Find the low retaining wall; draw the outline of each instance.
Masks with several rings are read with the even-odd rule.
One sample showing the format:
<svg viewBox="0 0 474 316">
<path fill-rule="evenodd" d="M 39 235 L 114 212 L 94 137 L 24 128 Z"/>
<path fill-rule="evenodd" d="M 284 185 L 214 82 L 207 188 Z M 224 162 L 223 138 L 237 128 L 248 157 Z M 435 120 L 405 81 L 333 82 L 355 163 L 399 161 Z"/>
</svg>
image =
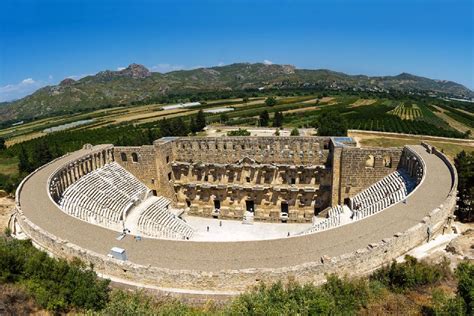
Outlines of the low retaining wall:
<svg viewBox="0 0 474 316">
<path fill-rule="evenodd" d="M 82 248 L 65 240 L 60 239 L 41 229 L 24 216 L 18 201 L 18 195 L 22 187 L 22 183 L 17 192 L 17 212 L 16 219 L 26 235 L 30 237 L 38 247 L 43 249 L 58 257 L 69 258 L 77 257 L 92 264 L 95 270 L 101 274 L 118 278 L 145 285 L 151 285 L 170 290 L 179 288 L 181 292 L 194 291 L 209 294 L 205 291 L 226 292 L 236 292 L 243 291 L 259 282 L 272 282 L 289 279 L 304 283 L 309 282 L 316 284 L 320 284 L 326 281 L 326 274 L 336 273 L 340 275 L 355 276 L 365 275 L 396 258 L 404 254 L 426 240 L 430 230 L 432 236 L 442 230 L 448 217 L 452 214 L 456 201 L 457 174 L 454 167 L 442 153 L 434 149 L 433 153 L 442 159 L 447 165 L 452 175 L 453 183 L 450 193 L 444 203 L 432 211 L 417 224 L 406 231 L 398 233 L 393 236 L 354 252 L 331 258 L 323 256 L 319 262 L 311 262 L 296 266 L 273 269 L 256 269 L 226 270 L 215 272 L 207 272 L 195 270 L 172 270 L 151 266 L 147 266 L 116 260 Z"/>
</svg>

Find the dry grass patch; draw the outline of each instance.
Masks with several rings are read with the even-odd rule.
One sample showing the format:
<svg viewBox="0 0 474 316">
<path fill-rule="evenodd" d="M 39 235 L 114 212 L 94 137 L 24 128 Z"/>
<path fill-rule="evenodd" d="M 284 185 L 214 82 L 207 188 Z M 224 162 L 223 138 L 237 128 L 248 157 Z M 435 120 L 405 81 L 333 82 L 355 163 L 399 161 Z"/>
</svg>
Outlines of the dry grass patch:
<svg viewBox="0 0 474 316">
<path fill-rule="evenodd" d="M 474 129 L 471 128 L 454 119 L 446 114 L 446 110 L 437 106 L 432 105 L 439 111 L 437 112 L 433 112 L 434 114 L 446 122 L 453 128 L 463 133 L 464 133 L 469 130 L 470 132 L 471 130 L 471 135 L 474 135 Z"/>
<path fill-rule="evenodd" d="M 372 99 L 358 99 L 358 100 L 351 104 L 350 107 L 355 108 L 353 107 L 358 107 L 367 105 L 371 105 L 375 103 L 378 100 Z"/>
<path fill-rule="evenodd" d="M 428 143 L 443 151 L 452 161 L 456 155 L 463 150 L 468 152 L 470 151 L 474 151 L 474 143 L 458 144 L 448 142 L 427 140 L 423 140 L 419 138 L 400 138 L 382 137 L 378 136 L 372 137 L 356 136 L 358 137 L 358 141 L 361 147 L 402 147 L 406 145 L 419 145 L 423 141 Z"/>
</svg>

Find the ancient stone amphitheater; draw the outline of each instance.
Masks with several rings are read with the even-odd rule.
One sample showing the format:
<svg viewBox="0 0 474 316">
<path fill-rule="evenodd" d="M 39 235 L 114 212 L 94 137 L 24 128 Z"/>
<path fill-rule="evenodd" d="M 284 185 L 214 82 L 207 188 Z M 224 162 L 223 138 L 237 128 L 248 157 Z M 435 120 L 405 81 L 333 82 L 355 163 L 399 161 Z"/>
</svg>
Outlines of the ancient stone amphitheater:
<svg viewBox="0 0 474 316">
<path fill-rule="evenodd" d="M 136 147 L 121 147 L 109 145 L 87 146 L 82 149 L 59 158 L 33 172 L 21 184 L 16 193 L 17 209 L 11 224 L 14 235 L 20 238 L 31 238 L 35 245 L 55 256 L 67 258 L 78 257 L 93 264 L 97 272 L 118 282 L 155 288 L 171 292 L 218 295 L 235 294 L 259 282 L 292 279 L 302 282 L 323 283 L 327 273 L 346 274 L 350 276 L 366 274 L 400 256 L 444 230 L 450 222 L 455 205 L 457 178 L 455 168 L 442 153 L 426 144 L 401 148 L 358 148 L 350 137 L 264 137 L 170 138 L 158 139 L 151 145 Z M 251 237 L 240 241 L 238 235 L 248 231 Z"/>
</svg>

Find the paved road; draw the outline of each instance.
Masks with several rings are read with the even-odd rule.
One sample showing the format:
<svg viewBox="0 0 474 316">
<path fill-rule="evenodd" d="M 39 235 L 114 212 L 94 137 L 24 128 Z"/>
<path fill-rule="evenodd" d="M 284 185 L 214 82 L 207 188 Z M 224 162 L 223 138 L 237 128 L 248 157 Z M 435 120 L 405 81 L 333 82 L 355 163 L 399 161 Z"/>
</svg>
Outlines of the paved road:
<svg viewBox="0 0 474 316">
<path fill-rule="evenodd" d="M 59 160 L 43 169 L 26 181 L 20 197 L 23 212 L 35 224 L 62 239 L 105 255 L 114 246 L 126 248 L 129 260 L 137 263 L 172 269 L 182 269 L 210 271 L 251 268 L 269 268 L 286 267 L 319 260 L 323 255 L 336 256 L 364 248 L 370 243 L 378 242 L 398 232 L 402 232 L 419 222 L 426 215 L 444 201 L 450 190 L 452 182 L 448 167 L 437 156 L 427 153 L 422 146 L 412 146 L 426 162 L 427 174 L 425 180 L 408 199 L 407 204 L 399 203 L 380 213 L 349 225 L 310 235 L 282 239 L 239 242 L 201 242 L 146 239 L 136 243 L 130 236 L 120 241 L 115 240 L 117 233 L 79 220 L 62 212 L 47 195 L 46 183 L 49 176 L 56 168 L 86 153 L 86 149 L 76 152 L 69 156 Z"/>
</svg>

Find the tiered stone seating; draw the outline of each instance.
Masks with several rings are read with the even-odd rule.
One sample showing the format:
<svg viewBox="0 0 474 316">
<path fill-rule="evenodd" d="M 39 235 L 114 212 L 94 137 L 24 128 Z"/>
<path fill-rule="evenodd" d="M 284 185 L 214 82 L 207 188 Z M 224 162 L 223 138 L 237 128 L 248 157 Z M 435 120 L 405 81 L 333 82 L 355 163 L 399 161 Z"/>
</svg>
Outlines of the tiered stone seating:
<svg viewBox="0 0 474 316">
<path fill-rule="evenodd" d="M 343 206 L 339 205 L 335 205 L 337 206 L 331 208 L 328 212 L 328 217 L 335 217 L 343 213 Z"/>
<path fill-rule="evenodd" d="M 404 200 L 407 196 L 415 187 L 415 181 L 411 179 L 402 171 L 396 171 L 372 185 L 352 198 L 353 219 L 357 220 L 374 214 L 381 211 L 398 202 Z"/>
<path fill-rule="evenodd" d="M 300 234 L 308 234 L 332 228 L 342 224 L 348 223 L 354 220 L 358 220 L 381 211 L 396 203 L 405 199 L 410 192 L 414 189 L 416 182 L 400 170 L 389 175 L 358 194 L 351 199 L 352 210 L 353 212 L 351 218 L 346 211 L 344 216 L 344 206 L 338 205 L 331 208 L 328 212 L 328 218 L 315 224 L 310 228 Z"/>
<path fill-rule="evenodd" d="M 155 197 L 153 196 L 148 199 L 153 199 L 152 203 L 148 204 L 142 212 L 138 221 L 138 230 L 145 236 L 159 238 L 182 239 L 187 239 L 191 238 L 193 234 L 193 230 L 191 227 L 178 217 L 170 212 L 168 208 L 170 201 L 163 197 Z"/>
<path fill-rule="evenodd" d="M 111 228 L 116 229 L 120 229 L 120 222 L 125 211 L 133 205 L 144 199 L 148 191 L 147 187 L 118 164 L 114 162 L 106 165 L 85 175 L 66 189 L 61 198 L 60 203 L 61 208 L 69 214 L 84 220 Z"/>
<path fill-rule="evenodd" d="M 302 232 L 301 234 L 308 234 L 317 232 L 329 229 L 340 225 L 341 223 L 342 206 L 337 205 L 337 211 L 334 211 L 335 215 L 329 217 L 322 221 L 315 224 L 310 228 Z M 341 213 L 337 213 L 340 209 Z"/>
</svg>

